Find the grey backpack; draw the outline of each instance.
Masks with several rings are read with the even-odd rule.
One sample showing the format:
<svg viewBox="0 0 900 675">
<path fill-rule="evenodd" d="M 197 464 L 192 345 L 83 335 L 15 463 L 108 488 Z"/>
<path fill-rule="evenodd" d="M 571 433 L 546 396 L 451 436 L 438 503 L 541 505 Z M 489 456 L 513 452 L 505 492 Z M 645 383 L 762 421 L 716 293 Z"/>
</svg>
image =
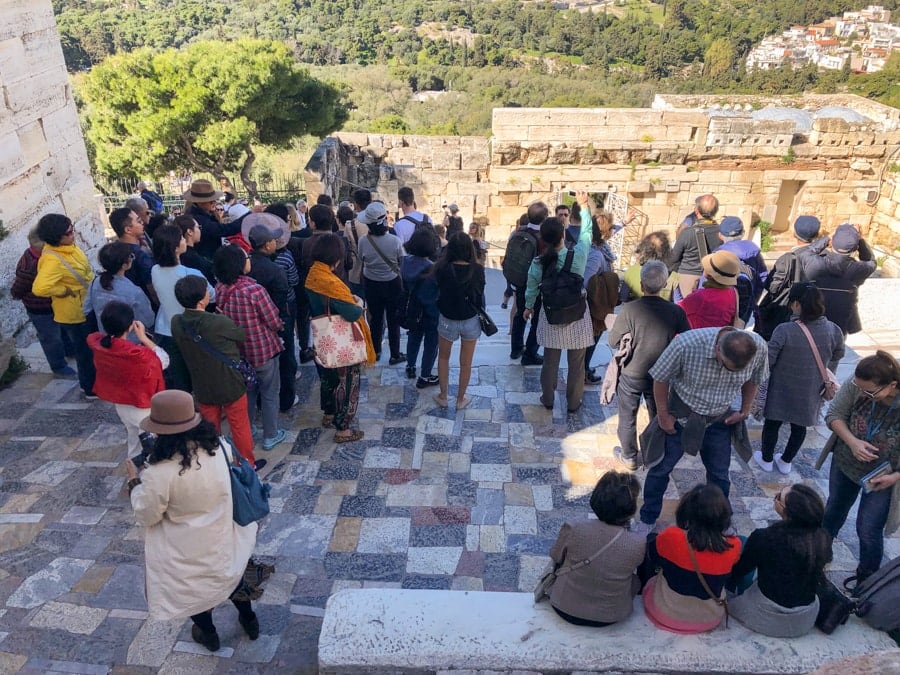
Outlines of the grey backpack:
<svg viewBox="0 0 900 675">
<path fill-rule="evenodd" d="M 884 631 L 891 631 L 900 628 L 900 556 L 880 569 L 854 588 L 851 593 L 858 603 L 855 613 L 873 628 Z"/>
</svg>

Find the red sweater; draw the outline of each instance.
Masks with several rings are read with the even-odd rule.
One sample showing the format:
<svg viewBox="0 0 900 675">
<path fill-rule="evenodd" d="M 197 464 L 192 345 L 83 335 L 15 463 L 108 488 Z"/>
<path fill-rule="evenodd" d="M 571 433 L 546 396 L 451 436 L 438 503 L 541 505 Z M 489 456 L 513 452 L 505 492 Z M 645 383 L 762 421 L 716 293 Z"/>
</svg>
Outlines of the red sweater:
<svg viewBox="0 0 900 675">
<path fill-rule="evenodd" d="M 94 391 L 100 399 L 117 404 L 131 405 L 140 408 L 149 409 L 152 396 L 156 393 L 165 389 L 161 363 L 158 356 L 150 349 L 142 345 L 136 345 L 124 339 L 113 338 L 109 349 L 99 344 L 104 334 L 96 331 L 88 336 L 87 341 L 94 354 L 96 373 Z"/>
<path fill-rule="evenodd" d="M 737 291 L 733 288 L 715 288 L 709 287 L 696 290 L 678 303 L 686 313 L 691 329 L 732 326 L 737 312 Z"/>
</svg>

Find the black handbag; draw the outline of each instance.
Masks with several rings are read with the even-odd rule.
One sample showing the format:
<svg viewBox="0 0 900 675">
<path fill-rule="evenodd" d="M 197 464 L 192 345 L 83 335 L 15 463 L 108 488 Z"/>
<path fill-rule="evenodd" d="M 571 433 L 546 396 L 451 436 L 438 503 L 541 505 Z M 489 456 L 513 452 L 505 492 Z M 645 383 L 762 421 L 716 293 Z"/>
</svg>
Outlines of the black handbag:
<svg viewBox="0 0 900 675">
<path fill-rule="evenodd" d="M 816 592 L 819 602 L 819 610 L 815 622 L 815 626 L 824 633 L 830 635 L 837 627 L 846 623 L 850 615 L 856 611 L 857 602 L 846 595 L 832 582 L 824 575 L 817 583 Z"/>
</svg>

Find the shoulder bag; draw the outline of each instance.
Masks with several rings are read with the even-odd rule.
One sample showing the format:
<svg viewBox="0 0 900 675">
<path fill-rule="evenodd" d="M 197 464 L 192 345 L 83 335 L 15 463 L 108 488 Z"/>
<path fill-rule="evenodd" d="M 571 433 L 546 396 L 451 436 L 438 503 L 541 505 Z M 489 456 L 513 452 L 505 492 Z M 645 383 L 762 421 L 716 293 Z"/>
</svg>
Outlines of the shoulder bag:
<svg viewBox="0 0 900 675">
<path fill-rule="evenodd" d="M 819 371 L 823 383 L 820 389 L 820 395 L 823 401 L 832 401 L 840 387 L 840 383 L 834 373 L 829 369 L 825 367 L 820 355 L 818 348 L 810 332 L 802 321 L 796 322 L 808 341 Z"/>
<path fill-rule="evenodd" d="M 260 520 L 270 513 L 269 498 L 271 487 L 268 483 L 261 483 L 257 473 L 246 458 L 232 450 L 230 458 L 225 444 L 220 440 L 219 445 L 227 462 L 232 490 L 233 512 L 233 521 L 242 527 Z"/>
<path fill-rule="evenodd" d="M 686 543 L 693 567 L 702 586 L 711 599 L 718 605 L 723 607 L 725 615 L 725 627 L 728 628 L 729 612 L 727 599 L 723 597 L 715 595 L 709 586 L 704 576 L 700 570 L 696 557 L 695 552 L 693 548 L 686 538 Z"/>
<path fill-rule="evenodd" d="M 349 322 L 338 314 L 330 314 L 330 298 L 323 296 L 325 300 L 325 314 L 312 318 L 310 322 L 313 342 L 314 356 L 317 363 L 324 368 L 335 369 L 359 364 L 367 361 L 367 351 L 365 337 L 356 322 Z"/>
<path fill-rule="evenodd" d="M 488 337 L 492 336 L 498 332 L 498 328 L 493 320 L 487 312 L 471 299 L 469 292 L 468 282 L 465 297 L 466 301 L 475 312 L 479 320 L 482 332 Z M 455 279 L 456 277 L 456 269 L 451 263 L 450 268 Z M 471 280 L 471 275 L 469 279 Z"/>
<path fill-rule="evenodd" d="M 195 328 L 186 324 L 182 324 L 185 330 L 194 343 L 201 347 L 206 353 L 236 371 L 241 377 L 244 384 L 247 389 L 255 389 L 258 385 L 258 377 L 256 371 L 250 363 L 242 358 L 236 361 L 227 356 L 213 346 L 197 332 Z"/>
<path fill-rule="evenodd" d="M 373 239 L 373 235 L 369 234 L 367 238 L 375 251 L 396 275 L 400 278 L 400 268 L 398 263 L 389 259 L 383 252 Z"/>
<path fill-rule="evenodd" d="M 824 633 L 830 635 L 837 627 L 846 623 L 851 614 L 856 612 L 858 602 L 848 597 L 823 573 L 817 582 L 816 589 L 816 595 L 819 601 L 819 609 L 815 622 L 815 626 Z"/>
<path fill-rule="evenodd" d="M 540 579 L 534 592 L 534 602 L 537 603 L 549 596 L 553 584 L 559 576 L 581 568 L 590 564 L 613 544 L 625 531 L 623 527 L 616 533 L 609 542 L 608 542 L 592 555 L 586 559 L 565 567 L 554 567 L 551 561 L 551 567 Z"/>
<path fill-rule="evenodd" d="M 56 251 L 46 250 L 45 252 L 57 258 L 60 262 L 76 279 L 86 290 L 89 288 L 89 284 L 85 277 L 79 273 L 60 255 Z"/>
</svg>

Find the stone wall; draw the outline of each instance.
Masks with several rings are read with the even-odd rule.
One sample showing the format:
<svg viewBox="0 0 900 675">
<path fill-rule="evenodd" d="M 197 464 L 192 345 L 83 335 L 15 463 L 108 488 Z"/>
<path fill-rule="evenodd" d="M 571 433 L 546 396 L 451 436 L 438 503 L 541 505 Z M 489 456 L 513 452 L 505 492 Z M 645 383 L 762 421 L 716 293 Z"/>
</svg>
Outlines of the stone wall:
<svg viewBox="0 0 900 675">
<path fill-rule="evenodd" d="M 27 246 L 26 235 L 44 213 L 65 212 L 76 224 L 79 245 L 90 251 L 104 240 L 103 226 L 75 105 L 65 66 L 50 0 L 0 0 L 0 85 L 3 95 L 0 105 L 0 218 L 8 235 L 0 241 L 0 290 L 0 335 L 9 336 L 23 325 L 25 317 L 21 304 L 8 298 L 6 291 L 11 284 L 16 261 Z"/>
<path fill-rule="evenodd" d="M 491 139 L 338 134 L 323 145 L 310 165 L 307 184 L 314 195 L 319 190 L 344 195 L 356 183 L 374 190 L 394 209 L 397 187 L 405 184 L 415 188 L 420 207 L 439 216 L 441 203 L 457 202 L 466 218 L 487 216 L 488 239 L 501 244 L 528 203 L 541 199 L 554 206 L 563 191 L 584 189 L 593 192 L 617 191 L 628 195 L 630 205 L 647 214 L 647 227 L 674 227 L 693 207 L 694 198 L 709 191 L 719 196 L 722 215 L 737 215 L 747 223 L 764 218 L 783 231 L 798 214 L 813 213 L 829 225 L 847 221 L 879 227 L 877 197 L 894 192 L 887 169 L 900 149 L 900 111 L 851 95 L 830 96 L 810 95 L 799 97 L 658 96 L 652 109 L 494 109 Z M 815 112 L 831 106 L 849 107 L 869 120 L 851 123 L 823 112 L 807 129 L 798 129 L 792 120 L 771 121 L 750 118 L 753 110 L 773 105 Z M 897 214 L 896 204 L 883 211 Z"/>
<path fill-rule="evenodd" d="M 418 207 L 438 221 L 442 218 L 442 205 L 456 202 L 465 220 L 487 213 L 496 190 L 488 179 L 489 141 L 483 137 L 445 137 L 348 133 L 340 132 L 324 140 L 306 167 L 306 189 L 311 200 L 323 192 L 345 200 L 356 187 L 368 188 L 387 205 L 389 212 L 397 211 L 397 190 L 406 185 L 414 190 Z"/>
</svg>

